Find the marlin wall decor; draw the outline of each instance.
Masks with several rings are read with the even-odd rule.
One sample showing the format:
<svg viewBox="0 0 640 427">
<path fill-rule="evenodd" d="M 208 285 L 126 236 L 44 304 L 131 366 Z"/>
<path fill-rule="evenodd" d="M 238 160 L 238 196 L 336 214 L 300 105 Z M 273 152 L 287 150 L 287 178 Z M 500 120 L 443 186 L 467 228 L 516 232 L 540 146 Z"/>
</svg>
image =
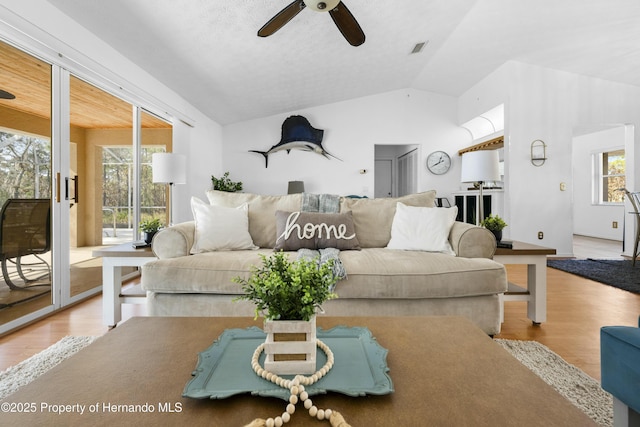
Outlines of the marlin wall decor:
<svg viewBox="0 0 640 427">
<path fill-rule="evenodd" d="M 339 160 L 337 157 L 327 152 L 322 145 L 322 142 L 324 130 L 316 129 L 312 127 L 307 119 L 302 116 L 297 115 L 288 117 L 283 123 L 282 126 L 281 140 L 267 151 L 249 150 L 252 152 L 261 154 L 265 159 L 265 167 L 268 167 L 268 156 L 276 152 L 284 150 L 288 153 L 293 149 L 297 149 L 305 151 L 311 151 L 322 155 L 327 158 L 333 157 Z"/>
</svg>

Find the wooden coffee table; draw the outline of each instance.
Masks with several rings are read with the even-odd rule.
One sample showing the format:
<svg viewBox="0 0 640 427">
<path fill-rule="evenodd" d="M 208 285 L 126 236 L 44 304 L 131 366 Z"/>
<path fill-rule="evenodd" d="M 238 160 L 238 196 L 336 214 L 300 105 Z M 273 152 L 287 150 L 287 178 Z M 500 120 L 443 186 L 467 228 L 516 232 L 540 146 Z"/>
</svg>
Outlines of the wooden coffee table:
<svg viewBox="0 0 640 427">
<path fill-rule="evenodd" d="M 209 347 L 226 328 L 260 326 L 260 322 L 245 318 L 165 318 L 141 317 L 128 320 L 38 379 L 7 398 L 0 404 L 2 425 L 179 426 L 242 426 L 257 418 L 273 417 L 284 412 L 285 402 L 279 399 L 242 395 L 220 400 L 199 400 L 180 397 L 197 363 L 197 354 Z M 536 376 L 469 321 L 460 317 L 416 317 L 340 318 L 318 317 L 317 324 L 325 329 L 338 325 L 367 326 L 381 345 L 389 350 L 387 361 L 395 392 L 381 396 L 349 397 L 334 393 L 312 397 L 315 405 L 339 411 L 352 426 L 422 426 L 576 425 L 584 426 L 595 425 L 589 418 Z M 330 425 L 312 421 L 299 403 L 298 409 L 287 426 Z M 22 409 L 23 414 L 4 410 L 8 408 Z M 24 413 L 25 406 L 34 410 Z"/>
</svg>

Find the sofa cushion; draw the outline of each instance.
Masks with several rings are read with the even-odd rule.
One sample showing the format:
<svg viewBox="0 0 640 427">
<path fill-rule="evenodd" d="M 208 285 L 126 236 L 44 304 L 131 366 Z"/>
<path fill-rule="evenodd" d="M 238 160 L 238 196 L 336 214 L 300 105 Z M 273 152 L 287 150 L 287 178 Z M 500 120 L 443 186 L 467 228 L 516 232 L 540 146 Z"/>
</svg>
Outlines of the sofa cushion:
<svg viewBox="0 0 640 427">
<path fill-rule="evenodd" d="M 302 195 L 298 194 L 275 196 L 266 196 L 247 193 L 232 193 L 215 190 L 209 190 L 206 194 L 211 205 L 225 206 L 230 207 L 237 207 L 244 203 L 248 203 L 249 232 L 255 245 L 264 248 L 271 248 L 275 247 L 276 233 L 275 211 L 279 210 L 288 211 L 295 211 L 300 210 L 302 202 Z"/>
<path fill-rule="evenodd" d="M 396 250 L 381 248 L 370 248 L 359 251 L 346 251 L 339 254 L 348 275 L 348 279 L 337 282 L 335 291 L 340 298 L 399 298 L 403 299 L 464 297 L 493 294 L 505 292 L 507 288 L 506 273 L 503 265 L 492 260 L 481 258 L 463 258 L 440 253 Z"/>
<path fill-rule="evenodd" d="M 189 253 L 194 254 L 204 252 L 222 250 L 238 250 L 257 249 L 252 240 L 248 230 L 248 208 L 246 203 L 234 208 L 210 205 L 195 197 L 191 197 L 191 205 L 195 223 L 195 231 L 194 242 Z"/>
<path fill-rule="evenodd" d="M 353 215 L 355 230 L 362 248 L 383 248 L 388 245 L 391 235 L 391 226 L 395 214 L 397 201 L 409 206 L 434 207 L 436 191 L 428 191 L 426 192 L 413 194 L 396 198 L 385 198 L 365 199 L 343 198 L 341 202 L 341 212 L 352 211 Z"/>
<path fill-rule="evenodd" d="M 340 257 L 348 274 L 348 279 L 337 282 L 336 292 L 340 298 L 356 298 L 375 299 L 384 298 L 399 299 L 446 298 L 495 294 L 506 291 L 506 274 L 503 265 L 488 259 L 469 259 L 438 253 L 371 248 L 358 251 L 342 251 Z M 256 251 L 237 251 L 205 253 L 184 257 L 152 261 L 143 266 L 142 282 L 144 290 L 167 293 L 205 293 L 238 295 L 242 293 L 241 286 L 231 281 L 236 276 L 248 277 L 251 265 L 261 265 L 260 253 L 270 255 L 274 250 L 260 249 Z M 292 259 L 298 256 L 296 252 L 287 252 Z"/>
<path fill-rule="evenodd" d="M 445 208 L 414 207 L 398 202 L 391 230 L 391 238 L 387 247 L 391 249 L 439 252 L 454 254 L 448 239 L 452 227 L 457 215 L 457 207 Z"/>
<path fill-rule="evenodd" d="M 145 290 L 167 293 L 205 293 L 238 295 L 242 293 L 241 285 L 233 282 L 233 278 L 240 275 L 248 278 L 251 266 L 258 266 L 263 264 L 259 254 L 269 255 L 273 253 L 273 249 L 259 249 L 254 251 L 229 251 L 209 252 L 183 257 L 164 259 L 147 263 L 143 266 L 142 285 Z"/>
<path fill-rule="evenodd" d="M 293 251 L 304 248 L 313 249 L 336 248 L 342 250 L 360 249 L 359 243 L 356 235 L 351 212 L 338 213 L 296 212 L 276 211 L 276 220 L 277 235 L 274 249 L 278 250 Z"/>
</svg>

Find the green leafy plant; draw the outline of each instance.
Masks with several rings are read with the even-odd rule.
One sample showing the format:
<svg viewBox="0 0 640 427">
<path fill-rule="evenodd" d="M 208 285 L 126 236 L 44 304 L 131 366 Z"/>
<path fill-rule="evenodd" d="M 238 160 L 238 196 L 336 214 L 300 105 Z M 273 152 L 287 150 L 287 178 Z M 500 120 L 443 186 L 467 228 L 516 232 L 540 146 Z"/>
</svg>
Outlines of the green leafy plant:
<svg viewBox="0 0 640 427">
<path fill-rule="evenodd" d="M 507 223 L 501 218 L 497 215 L 490 215 L 481 222 L 481 226 L 482 226 L 491 231 L 500 231 L 507 226 Z"/>
<path fill-rule="evenodd" d="M 156 218 L 149 218 L 151 219 L 147 219 L 140 222 L 139 227 L 142 232 L 149 233 L 157 232 L 162 226 L 160 219 Z"/>
<path fill-rule="evenodd" d="M 225 172 L 221 178 L 217 178 L 212 175 L 211 178 L 213 189 L 216 190 L 230 192 L 235 192 L 240 191 L 244 188 L 242 182 L 234 182 L 229 179 L 229 171 Z"/>
<path fill-rule="evenodd" d="M 318 260 L 301 259 L 291 262 L 285 252 L 278 252 L 269 257 L 261 253 L 262 267 L 252 266 L 249 278 L 233 277 L 233 282 L 241 284 L 244 294 L 234 299 L 251 301 L 256 304 L 255 317 L 263 316 L 268 320 L 310 320 L 320 305 L 326 301 L 338 297 L 330 290 L 338 280 L 332 272 L 333 260 L 319 265 Z"/>
</svg>

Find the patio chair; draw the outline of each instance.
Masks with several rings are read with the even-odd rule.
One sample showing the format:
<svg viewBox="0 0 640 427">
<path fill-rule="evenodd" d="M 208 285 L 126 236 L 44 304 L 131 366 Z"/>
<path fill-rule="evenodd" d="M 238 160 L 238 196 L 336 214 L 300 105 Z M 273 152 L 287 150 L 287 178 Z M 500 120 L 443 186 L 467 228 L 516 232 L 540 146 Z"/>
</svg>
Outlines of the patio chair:
<svg viewBox="0 0 640 427">
<path fill-rule="evenodd" d="M 0 212 L 0 260 L 3 277 L 6 284 L 13 290 L 24 289 L 30 283 L 40 280 L 45 277 L 49 277 L 49 283 L 40 283 L 32 286 L 49 285 L 51 281 L 51 269 L 49 263 L 39 256 L 51 251 L 51 222 L 50 199 L 8 199 L 4 204 Z M 15 276 L 15 272 L 10 273 L 8 263 L 14 264 L 18 275 L 24 283 L 20 285 L 13 282 L 11 276 Z M 29 279 L 26 274 L 40 273 L 43 269 L 45 272 Z M 27 264 L 22 262 L 22 257 L 31 256 Z"/>
</svg>

